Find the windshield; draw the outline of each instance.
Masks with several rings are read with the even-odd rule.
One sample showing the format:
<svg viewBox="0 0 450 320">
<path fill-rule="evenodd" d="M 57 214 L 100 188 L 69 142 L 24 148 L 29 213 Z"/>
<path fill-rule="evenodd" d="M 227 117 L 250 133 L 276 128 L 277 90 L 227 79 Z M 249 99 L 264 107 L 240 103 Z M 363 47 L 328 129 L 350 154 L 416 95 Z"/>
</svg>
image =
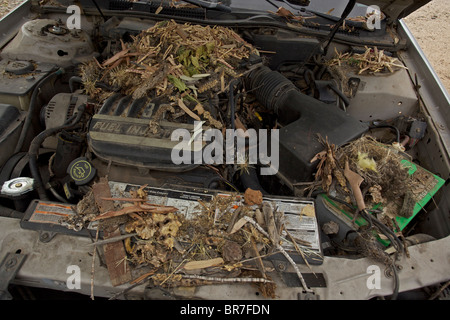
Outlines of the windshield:
<svg viewBox="0 0 450 320">
<path fill-rule="evenodd" d="M 254 9 L 264 11 L 276 11 L 276 7 L 282 7 L 291 11 L 292 13 L 297 14 L 302 8 L 308 11 L 316 12 L 325 14 L 326 13 L 332 16 L 340 17 L 344 10 L 348 2 L 347 0 L 339 0 L 335 1 L 323 0 L 313 0 L 306 6 L 296 5 L 292 3 L 303 1 L 293 1 L 290 4 L 288 1 L 266 0 L 228 0 L 221 3 L 228 3 L 230 7 L 234 8 L 249 9 Z M 368 8 L 368 6 L 357 3 L 351 12 L 349 17 L 365 16 Z"/>
</svg>

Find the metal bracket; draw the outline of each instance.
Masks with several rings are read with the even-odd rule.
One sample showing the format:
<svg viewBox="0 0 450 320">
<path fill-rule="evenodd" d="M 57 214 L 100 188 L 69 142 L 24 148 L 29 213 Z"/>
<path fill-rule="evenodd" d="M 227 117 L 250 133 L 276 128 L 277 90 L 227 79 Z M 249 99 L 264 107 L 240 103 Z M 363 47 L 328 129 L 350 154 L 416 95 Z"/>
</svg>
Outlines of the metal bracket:
<svg viewBox="0 0 450 320">
<path fill-rule="evenodd" d="M 0 266 L 0 300 L 11 300 L 12 297 L 8 290 L 8 287 L 10 283 L 15 277 L 17 273 L 21 267 L 26 257 L 26 255 L 18 253 L 8 253 L 3 260 Z"/>
<path fill-rule="evenodd" d="M 39 240 L 44 243 L 48 243 L 49 242 L 55 237 L 57 233 L 53 232 L 47 231 L 40 230 L 42 231 L 39 231 Z"/>
<path fill-rule="evenodd" d="M 320 296 L 316 294 L 313 292 L 307 292 L 303 291 L 299 293 L 298 294 L 298 300 L 305 300 L 303 301 L 310 300 L 320 300 Z"/>
<path fill-rule="evenodd" d="M 274 267 L 277 272 L 285 272 L 288 266 L 288 265 L 287 261 L 275 260 L 273 259 L 269 261 L 271 261 Z"/>
</svg>

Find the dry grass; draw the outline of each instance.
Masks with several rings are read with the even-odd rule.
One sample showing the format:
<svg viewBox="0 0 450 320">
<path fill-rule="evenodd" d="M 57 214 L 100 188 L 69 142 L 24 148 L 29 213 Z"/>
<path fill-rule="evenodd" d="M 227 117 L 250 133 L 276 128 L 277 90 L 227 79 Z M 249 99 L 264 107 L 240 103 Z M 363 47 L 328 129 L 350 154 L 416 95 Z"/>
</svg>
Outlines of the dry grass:
<svg viewBox="0 0 450 320">
<path fill-rule="evenodd" d="M 398 59 L 385 54 L 384 50 L 378 50 L 377 47 L 371 48 L 366 47 L 366 51 L 362 54 L 354 53 L 343 53 L 336 52 L 336 57 L 327 63 L 331 66 L 341 66 L 345 64 L 358 70 L 358 74 L 368 73 L 393 72 L 401 68 L 405 68 Z"/>
<path fill-rule="evenodd" d="M 256 50 L 231 29 L 223 27 L 214 27 L 186 24 L 179 24 L 174 21 L 163 21 L 134 37 L 131 43 L 120 43 L 113 56 L 102 62 L 95 60 L 82 66 L 80 73 L 87 94 L 100 101 L 112 91 L 97 86 L 101 82 L 112 88 L 119 88 L 123 94 L 131 96 L 135 99 L 146 97 L 158 97 L 163 98 L 174 107 L 178 107 L 196 120 L 204 120 L 210 125 L 220 129 L 222 124 L 215 119 L 202 107 L 203 101 L 207 101 L 208 97 L 228 91 L 229 85 L 233 79 L 239 78 L 247 70 L 239 67 L 240 63 L 249 57 L 251 53 L 258 54 Z"/>
</svg>

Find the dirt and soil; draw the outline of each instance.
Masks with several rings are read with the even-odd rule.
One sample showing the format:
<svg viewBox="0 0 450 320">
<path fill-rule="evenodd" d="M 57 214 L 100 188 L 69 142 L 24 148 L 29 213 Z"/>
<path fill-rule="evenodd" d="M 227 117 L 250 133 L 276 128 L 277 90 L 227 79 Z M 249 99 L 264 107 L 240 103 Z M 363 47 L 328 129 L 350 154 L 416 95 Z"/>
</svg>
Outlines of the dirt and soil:
<svg viewBox="0 0 450 320">
<path fill-rule="evenodd" d="M 450 1 L 446 0 L 432 0 L 432 1 L 407 17 L 405 19 L 408 27 L 412 32 L 446 88 L 450 93 L 450 56 L 447 54 L 450 49 Z"/>
</svg>

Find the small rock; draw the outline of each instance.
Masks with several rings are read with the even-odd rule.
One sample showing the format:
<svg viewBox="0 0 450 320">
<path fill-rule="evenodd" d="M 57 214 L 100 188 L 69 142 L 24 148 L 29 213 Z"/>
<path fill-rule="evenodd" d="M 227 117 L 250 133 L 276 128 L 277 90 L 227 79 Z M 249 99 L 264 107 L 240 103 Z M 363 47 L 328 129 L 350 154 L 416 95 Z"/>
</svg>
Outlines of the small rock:
<svg viewBox="0 0 450 320">
<path fill-rule="evenodd" d="M 261 204 L 263 200 L 263 196 L 260 190 L 252 190 L 251 188 L 247 188 L 244 194 L 244 203 L 247 205 L 257 205 Z"/>
</svg>

